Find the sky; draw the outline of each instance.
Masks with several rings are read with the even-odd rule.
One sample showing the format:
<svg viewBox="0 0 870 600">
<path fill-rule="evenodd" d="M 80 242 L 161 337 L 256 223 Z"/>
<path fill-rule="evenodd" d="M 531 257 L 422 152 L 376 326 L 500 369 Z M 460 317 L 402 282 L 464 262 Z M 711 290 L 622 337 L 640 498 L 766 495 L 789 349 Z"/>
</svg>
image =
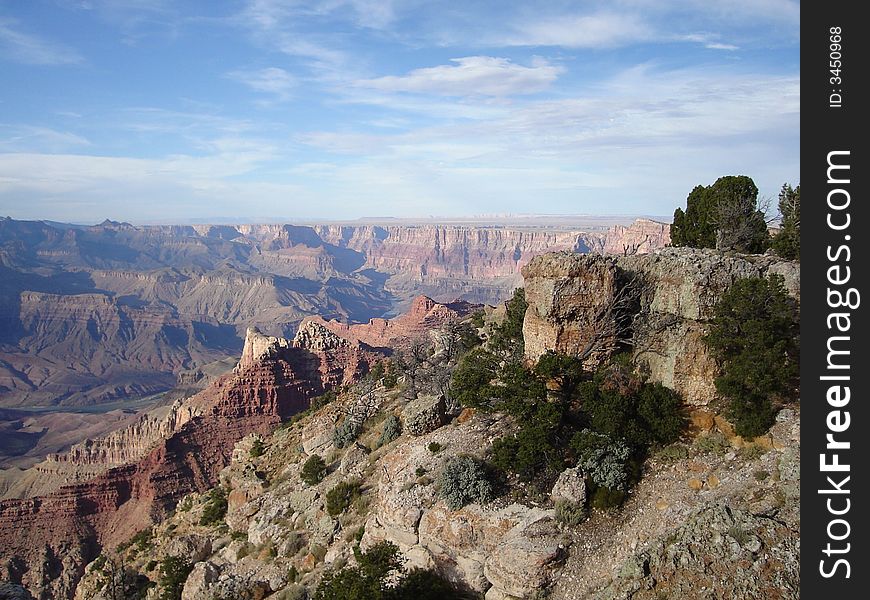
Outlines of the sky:
<svg viewBox="0 0 870 600">
<path fill-rule="evenodd" d="M 799 3 L 787 0 L 641 0 L 506 2 L 394 0 L 184 0 L 0 0 L 0 216 L 86 223 L 111 219 L 142 223 L 305 220 L 522 214 L 671 215 L 696 184 L 710 185 L 721 175 L 753 176 L 762 196 L 774 199 L 783 183 L 799 184 Z"/>
</svg>

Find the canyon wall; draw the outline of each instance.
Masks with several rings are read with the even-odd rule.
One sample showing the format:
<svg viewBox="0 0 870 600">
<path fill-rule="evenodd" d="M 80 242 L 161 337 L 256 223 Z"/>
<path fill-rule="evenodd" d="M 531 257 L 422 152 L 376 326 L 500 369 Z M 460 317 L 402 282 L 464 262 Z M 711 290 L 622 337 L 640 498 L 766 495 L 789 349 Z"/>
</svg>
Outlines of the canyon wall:
<svg viewBox="0 0 870 600">
<path fill-rule="evenodd" d="M 35 497 L 0 500 L 0 578 L 21 584 L 47 598 L 70 598 L 86 564 L 104 547 L 114 547 L 163 516 L 188 492 L 205 490 L 215 485 L 218 472 L 229 463 L 235 443 L 249 433 L 270 434 L 280 422 L 309 407 L 311 398 L 337 386 L 355 383 L 367 374 L 373 364 L 384 359 L 390 350 L 372 347 L 353 335 L 342 336 L 316 321 L 307 322 L 292 341 L 249 329 L 237 367 L 192 397 L 141 417 L 133 424 L 108 436 L 76 445 L 68 453 L 55 456 L 32 469 L 39 475 L 51 476 L 50 470 L 64 471 L 72 483 L 56 486 L 51 492 Z M 398 319 L 405 331 L 421 331 L 439 326 L 458 315 L 454 307 L 467 312 L 467 303 L 446 306 L 422 297 L 414 303 L 416 310 Z"/>
<path fill-rule="evenodd" d="M 717 396 L 713 382 L 718 373 L 717 365 L 708 352 L 703 340 L 716 303 L 733 282 L 740 278 L 782 275 L 787 292 L 798 301 L 800 297 L 800 265 L 768 255 L 760 256 L 725 255 L 715 251 L 686 248 L 666 248 L 652 254 L 614 257 L 550 254 L 536 258 L 523 270 L 528 308 L 524 322 L 526 357 L 534 361 L 549 348 L 576 355 L 589 345 L 595 335 L 601 335 L 597 359 L 604 358 L 613 349 L 615 338 L 626 335 L 635 360 L 654 382 L 658 382 L 679 392 L 688 404 L 704 405 Z M 635 315 L 630 327 L 621 331 L 608 307 L 626 299 L 625 308 Z M 634 286 L 636 293 L 630 298 L 623 294 L 627 286 Z"/>
<path fill-rule="evenodd" d="M 21 583 L 49 598 L 70 598 L 87 562 L 93 559 L 103 546 L 114 547 L 167 512 L 181 496 L 191 491 L 207 489 L 215 484 L 218 471 L 228 463 L 234 443 L 251 432 L 266 434 L 285 418 L 308 407 L 309 399 L 323 390 L 318 372 L 310 369 L 318 361 L 308 350 L 285 346 L 222 377 L 204 391 L 186 401 L 183 417 L 177 409 L 173 429 L 164 437 L 153 439 L 154 433 L 170 426 L 168 419 L 155 427 L 144 427 L 145 421 L 93 444 L 74 449 L 64 460 L 68 462 L 82 461 L 89 465 L 104 459 L 104 472 L 85 482 L 64 486 L 48 495 L 0 502 L 0 562 L 4 570 L 3 578 Z M 135 461 L 112 467 L 114 461 L 128 456 Z M 129 447 L 118 447 L 123 440 Z M 145 437 L 137 440 L 137 431 Z"/>
<path fill-rule="evenodd" d="M 127 398 L 144 397 L 170 389 L 182 374 L 239 353 L 247 327 L 256 327 L 271 336 L 289 336 L 304 317 L 316 315 L 346 323 L 401 314 L 421 292 L 442 302 L 457 299 L 494 304 L 504 300 L 522 281 L 520 270 L 536 255 L 557 250 L 576 252 L 645 252 L 668 243 L 668 225 L 647 220 L 591 231 L 568 225 L 340 225 L 136 226 L 108 221 L 90 228 L 0 219 L 0 406 L 91 405 Z"/>
<path fill-rule="evenodd" d="M 308 317 L 300 326 L 300 334 L 309 329 L 324 328 L 343 338 L 357 340 L 371 347 L 395 349 L 405 347 L 419 339 L 428 337 L 430 332 L 446 322 L 455 321 L 470 314 L 482 306 L 461 300 L 447 303 L 439 303 L 424 295 L 420 295 L 413 300 L 409 309 L 406 313 L 392 319 L 376 318 L 365 324 L 347 324 L 334 320 L 327 321 L 321 317 Z"/>
</svg>

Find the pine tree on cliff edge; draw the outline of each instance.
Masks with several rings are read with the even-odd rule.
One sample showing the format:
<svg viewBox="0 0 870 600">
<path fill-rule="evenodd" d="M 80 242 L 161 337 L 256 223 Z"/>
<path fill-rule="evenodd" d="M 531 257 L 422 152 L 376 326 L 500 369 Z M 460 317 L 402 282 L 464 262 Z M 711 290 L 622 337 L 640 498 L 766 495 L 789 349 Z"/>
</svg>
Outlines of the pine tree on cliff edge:
<svg viewBox="0 0 870 600">
<path fill-rule="evenodd" d="M 722 251 L 734 251 L 748 253 L 762 253 L 770 245 L 764 213 L 758 209 L 758 188 L 750 177 L 741 175 L 722 177 L 710 186 L 697 185 L 688 195 L 686 210 L 676 208 L 671 231 L 672 245 L 700 248 L 715 248 Z"/>
</svg>

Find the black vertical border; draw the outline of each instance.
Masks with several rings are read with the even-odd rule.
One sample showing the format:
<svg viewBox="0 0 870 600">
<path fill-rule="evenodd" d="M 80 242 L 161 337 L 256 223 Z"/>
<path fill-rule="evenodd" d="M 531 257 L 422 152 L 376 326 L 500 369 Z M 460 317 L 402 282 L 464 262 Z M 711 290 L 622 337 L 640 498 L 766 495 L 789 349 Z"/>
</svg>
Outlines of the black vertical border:
<svg viewBox="0 0 870 600">
<path fill-rule="evenodd" d="M 867 598 L 870 580 L 870 533 L 866 525 L 870 502 L 870 483 L 870 398 L 867 393 L 870 365 L 866 319 L 870 297 L 864 278 L 870 257 L 867 250 L 870 225 L 866 209 L 869 172 L 865 138 L 870 134 L 867 113 L 870 109 L 866 88 L 870 29 L 858 13 L 867 6 L 861 2 L 805 0 L 801 8 L 801 181 L 803 199 L 801 245 L 801 436 L 802 440 L 801 483 L 801 596 L 807 599 L 828 598 L 840 600 Z M 828 404 L 826 394 L 832 382 L 819 380 L 821 376 L 833 373 L 827 369 L 828 339 L 830 335 L 848 335 L 850 370 L 837 372 L 850 374 L 851 401 L 839 410 L 849 411 L 850 425 L 847 431 L 835 434 L 837 439 L 850 442 L 850 449 L 839 451 L 839 463 L 850 464 L 849 482 L 841 487 L 851 490 L 848 496 L 819 493 L 831 487 L 828 476 L 841 483 L 844 473 L 823 473 L 820 468 L 820 454 L 836 452 L 826 449 L 829 411 L 836 409 Z M 849 181 L 847 185 L 827 183 L 828 154 L 833 151 L 849 151 L 848 157 L 839 154 L 838 163 L 849 162 Z M 861 294 L 861 303 L 856 309 L 828 307 L 828 288 L 844 290 L 854 286 Z M 841 82 L 831 81 L 831 27 L 841 27 Z M 833 312 L 850 312 L 851 328 L 848 334 L 828 330 L 827 316 Z M 843 211 L 831 211 L 828 206 L 828 193 L 835 188 L 846 188 L 850 197 L 849 207 Z M 852 268 L 849 284 L 834 286 L 828 282 L 828 270 L 834 263 Z M 837 517 L 849 521 L 848 538 L 838 541 L 828 539 L 828 524 Z M 826 224 L 829 211 L 836 222 L 842 222 L 847 210 L 851 220 L 848 230 L 835 231 Z M 842 563 L 831 578 L 821 575 L 821 560 L 829 572 L 838 557 L 849 561 L 849 578 Z M 842 244 L 850 247 L 851 261 L 845 262 L 845 251 L 836 263 L 829 260 L 828 252 L 834 253 Z M 833 508 L 842 510 L 848 497 L 851 509 L 840 517 L 830 514 L 826 502 L 832 497 Z M 843 549 L 849 544 L 847 553 L 825 555 L 828 542 L 832 548 Z M 842 536 L 847 529 L 841 522 L 832 526 L 833 535 Z M 832 107 L 832 93 L 841 94 L 841 106 Z M 837 192 L 834 201 L 842 204 L 844 196 Z"/>
</svg>

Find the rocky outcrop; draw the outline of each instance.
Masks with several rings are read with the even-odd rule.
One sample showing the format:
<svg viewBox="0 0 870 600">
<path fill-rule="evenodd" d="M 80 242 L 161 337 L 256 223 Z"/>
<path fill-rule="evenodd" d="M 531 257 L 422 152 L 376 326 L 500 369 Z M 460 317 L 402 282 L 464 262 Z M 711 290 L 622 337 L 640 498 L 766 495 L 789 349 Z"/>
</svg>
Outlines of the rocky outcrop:
<svg viewBox="0 0 870 600">
<path fill-rule="evenodd" d="M 293 341 L 294 347 L 304 350 L 318 357 L 318 370 L 321 384 L 324 389 L 331 389 L 358 381 L 367 374 L 371 366 L 389 354 L 388 350 L 374 348 L 352 336 L 344 337 L 319 320 L 306 320 L 301 324 Z"/>
<path fill-rule="evenodd" d="M 143 456 L 160 440 L 168 437 L 198 414 L 196 408 L 179 400 L 170 406 L 144 413 L 131 425 L 97 439 L 88 439 L 72 446 L 68 452 L 47 456 L 45 468 L 50 469 L 51 463 L 67 463 L 73 465 L 95 465 L 109 467 L 135 461 Z"/>
<path fill-rule="evenodd" d="M 412 435 L 419 436 L 431 432 L 443 425 L 446 421 L 446 404 L 442 395 L 433 395 L 421 394 L 407 404 L 403 410 L 402 415 L 405 430 Z"/>
<path fill-rule="evenodd" d="M 638 219 L 633 223 L 627 226 L 623 225 L 616 225 L 610 228 L 603 237 L 600 252 L 605 254 L 624 255 L 645 254 L 665 247 L 670 244 L 670 224 L 646 219 Z"/>
<path fill-rule="evenodd" d="M 240 360 L 236 368 L 237 372 L 243 370 L 266 359 L 272 359 L 276 358 L 284 351 L 290 348 L 290 343 L 288 340 L 274 336 L 267 336 L 261 333 L 258 328 L 247 328 L 245 340 Z"/>
<path fill-rule="evenodd" d="M 480 593 L 487 592 L 487 598 L 526 597 L 547 585 L 555 575 L 567 542 L 555 523 L 552 511 L 516 504 L 500 508 L 472 504 L 452 512 L 438 496 L 431 482 L 418 481 L 418 471 L 436 473 L 451 456 L 482 453 L 489 445 L 498 425 L 491 417 L 475 419 L 410 440 L 396 448 L 381 460 L 382 473 L 378 484 L 376 503 L 367 522 L 362 543 L 364 548 L 384 539 L 396 544 L 407 558 L 411 567 L 434 568 L 459 585 Z M 427 447 L 434 441 L 447 451 L 435 455 Z"/>
<path fill-rule="evenodd" d="M 29 588 L 49 593 L 54 598 L 69 598 L 85 564 L 95 557 L 100 546 L 114 546 L 165 513 L 186 493 L 211 487 L 216 481 L 217 474 L 229 461 L 234 442 L 254 431 L 266 435 L 282 420 L 306 408 L 311 397 L 323 391 L 320 363 L 331 358 L 277 339 L 266 342 L 254 331 L 246 345 L 250 350 L 240 366 L 188 401 L 174 413 L 175 422 L 143 427 L 143 441 L 128 440 L 133 448 L 112 450 L 114 442 L 135 434 L 134 430 L 92 445 L 88 450 L 76 449 L 68 460 L 109 460 L 138 454 L 148 437 L 171 428 L 140 460 L 108 469 L 104 474 L 84 483 L 63 487 L 48 496 L 0 502 L 0 559 L 14 581 L 24 582 Z M 330 365 L 326 372 L 341 371 L 341 365 Z M 358 364 L 354 364 L 349 371 L 358 373 Z"/>
<path fill-rule="evenodd" d="M 144 415 L 129 427 L 99 439 L 87 441 L 43 464 L 57 463 L 84 469 L 93 477 L 95 467 L 103 472 L 88 480 L 60 488 L 44 496 L 0 502 L 0 558 L 13 580 L 61 599 L 70 597 L 85 564 L 94 558 L 100 547 L 117 545 L 162 516 L 185 494 L 210 488 L 216 483 L 218 472 L 230 462 L 235 442 L 253 433 L 263 435 L 270 433 L 278 423 L 307 408 L 311 398 L 335 387 L 356 382 L 367 373 L 371 365 L 386 355 L 354 338 L 344 338 L 316 322 L 308 322 L 292 341 L 248 329 L 240 361 L 231 373 L 224 374 L 203 391 L 164 410 Z M 233 502 L 244 503 L 246 496 Z"/>
<path fill-rule="evenodd" d="M 684 248 L 666 248 L 650 254 L 618 257 L 591 256 L 563 253 L 537 257 L 524 269 L 526 296 L 529 304 L 524 323 L 526 356 L 533 361 L 548 349 L 577 355 L 592 342 L 601 349 L 591 357 L 594 362 L 612 350 L 614 337 L 629 336 L 635 360 L 649 374 L 650 380 L 661 383 L 679 392 L 688 404 L 706 405 L 716 394 L 713 382 L 719 371 L 702 340 L 715 305 L 732 283 L 740 278 L 782 275 L 787 292 L 798 301 L 800 296 L 800 273 L 798 264 L 767 255 L 761 256 L 724 255 L 715 251 Z M 618 303 L 633 317 L 630 327 L 618 324 L 609 308 Z"/>
<path fill-rule="evenodd" d="M 526 356 L 534 361 L 548 350 L 571 355 L 589 355 L 586 362 L 593 366 L 608 356 L 616 341 L 617 331 L 616 314 L 608 308 L 615 300 L 619 292 L 618 270 L 614 258 L 597 255 L 583 255 L 561 253 L 539 256 L 523 270 L 525 280 L 525 297 L 529 305 L 524 318 L 523 331 Z"/>
<path fill-rule="evenodd" d="M 407 312 L 397 317 L 391 319 L 375 318 L 364 324 L 344 324 L 335 320 L 327 321 L 319 317 L 311 317 L 304 320 L 297 335 L 297 340 L 303 332 L 328 330 L 343 339 L 356 340 L 371 347 L 393 349 L 406 347 L 416 341 L 429 341 L 430 333 L 449 322 L 457 321 L 470 314 L 481 306 L 460 300 L 441 303 L 421 294 L 413 300 Z"/>
</svg>

